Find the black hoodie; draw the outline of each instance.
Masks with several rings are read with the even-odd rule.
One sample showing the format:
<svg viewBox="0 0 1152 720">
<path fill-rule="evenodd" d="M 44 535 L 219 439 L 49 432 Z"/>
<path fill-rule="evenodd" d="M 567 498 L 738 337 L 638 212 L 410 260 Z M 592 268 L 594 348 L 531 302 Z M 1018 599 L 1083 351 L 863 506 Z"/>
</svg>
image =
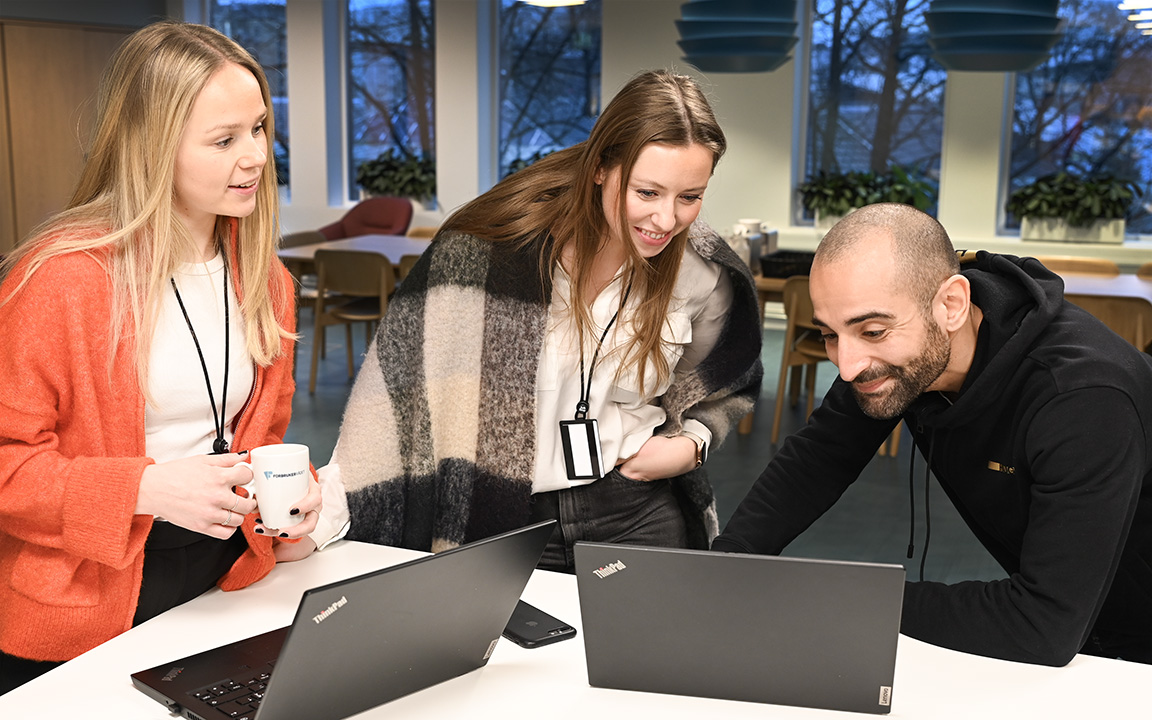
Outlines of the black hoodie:
<svg viewBox="0 0 1152 720">
<path fill-rule="evenodd" d="M 1063 282 L 1035 260 L 979 252 L 975 265 L 963 270 L 972 285 L 973 302 L 983 313 L 973 364 L 954 403 L 934 392 L 919 397 L 903 416 L 939 482 L 975 535 L 1009 574 L 1006 580 L 955 583 L 909 582 L 906 586 L 901 633 L 960 651 L 1025 662 L 1063 666 L 1094 637 L 1106 644 L 1128 640 L 1152 652 L 1152 358 L 1132 347 L 1083 310 L 1063 300 Z M 789 437 L 740 505 L 712 549 L 733 552 L 777 553 L 834 503 L 859 474 L 897 421 L 872 420 L 860 410 L 848 385 L 838 378 L 806 427 Z"/>
</svg>

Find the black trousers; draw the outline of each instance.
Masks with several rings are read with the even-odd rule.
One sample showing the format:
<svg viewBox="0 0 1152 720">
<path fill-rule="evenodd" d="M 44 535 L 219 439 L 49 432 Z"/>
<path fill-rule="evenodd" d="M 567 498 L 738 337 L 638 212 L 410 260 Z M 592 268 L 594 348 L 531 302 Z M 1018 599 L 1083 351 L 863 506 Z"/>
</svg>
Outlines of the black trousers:
<svg viewBox="0 0 1152 720">
<path fill-rule="evenodd" d="M 558 523 L 538 565 L 542 569 L 573 573 L 574 569 L 573 544 L 579 540 L 665 547 L 687 547 L 686 518 L 668 480 L 646 482 L 632 480 L 614 468 L 608 475 L 590 484 L 532 495 L 532 522 L 555 518 Z"/>
</svg>

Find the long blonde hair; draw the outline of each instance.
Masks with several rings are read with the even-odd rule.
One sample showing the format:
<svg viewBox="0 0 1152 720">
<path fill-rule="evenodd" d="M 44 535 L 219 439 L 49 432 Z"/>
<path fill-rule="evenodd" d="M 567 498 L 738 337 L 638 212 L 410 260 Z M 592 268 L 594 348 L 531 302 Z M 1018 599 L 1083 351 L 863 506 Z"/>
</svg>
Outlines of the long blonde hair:
<svg viewBox="0 0 1152 720">
<path fill-rule="evenodd" d="M 597 172 L 621 169 L 621 188 L 626 186 L 639 152 L 652 143 L 678 147 L 700 144 L 713 152 L 713 169 L 726 149 L 726 140 L 702 91 L 692 78 L 661 69 L 638 74 L 618 92 L 601 114 L 586 141 L 557 152 L 512 175 L 447 218 L 444 228 L 472 234 L 497 242 L 539 243 L 541 276 L 547 279 L 563 255 L 572 259 L 572 305 L 580 341 L 592 331 L 588 280 L 595 255 L 609 242 L 620 242 L 627 250 L 624 271 L 625 285 L 631 287 L 630 297 L 640 299 L 635 315 L 628 319 L 636 332 L 624 347 L 619 373 L 636 367 L 642 393 L 646 383 L 644 369 L 649 365 L 656 374 L 654 386 L 660 386 L 672 374 L 661 350 L 661 337 L 689 231 L 681 231 L 655 258 L 642 258 L 627 236 L 626 193 L 619 193 L 617 238 L 610 238 L 611 229 L 602 206 L 602 186 L 596 183 Z"/>
<path fill-rule="evenodd" d="M 278 323 L 274 309 L 289 298 L 277 275 L 278 193 L 271 141 L 275 133 L 270 92 L 263 70 L 248 52 L 224 35 L 207 26 L 165 21 L 146 26 L 126 39 L 110 60 L 101 80 L 94 128 L 81 176 L 67 208 L 40 226 L 0 266 L 0 279 L 7 277 L 18 261 L 27 260 L 11 299 L 38 268 L 53 257 L 73 252 L 91 252 L 106 264 L 113 290 L 111 326 L 113 357 L 126 331 L 133 336 L 140 387 L 146 388 L 148 356 L 159 298 L 176 267 L 199 250 L 173 211 L 176 153 L 195 100 L 214 74 L 230 63 L 246 68 L 257 79 L 268 114 L 264 124 L 268 159 L 261 172 L 255 212 L 239 221 L 234 255 L 229 247 L 231 218 L 217 217 L 216 239 L 233 268 L 241 294 L 240 310 L 245 326 L 249 353 L 260 366 L 268 366 L 282 351 L 281 340 L 293 336 Z"/>
</svg>

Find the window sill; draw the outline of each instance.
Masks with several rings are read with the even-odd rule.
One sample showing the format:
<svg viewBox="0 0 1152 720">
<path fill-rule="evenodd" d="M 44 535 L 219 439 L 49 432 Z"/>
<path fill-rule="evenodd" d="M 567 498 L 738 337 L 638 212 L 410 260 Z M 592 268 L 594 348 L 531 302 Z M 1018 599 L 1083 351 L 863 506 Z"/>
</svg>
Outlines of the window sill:
<svg viewBox="0 0 1152 720">
<path fill-rule="evenodd" d="M 952 238 L 953 246 L 959 250 L 986 250 L 992 252 L 1022 256 L 1059 255 L 1106 258 L 1118 262 L 1123 272 L 1134 272 L 1138 266 L 1152 260 L 1152 235 L 1129 235 L 1122 244 L 1025 241 L 1014 235 L 998 235 L 984 237 L 962 236 Z M 778 249 L 814 251 L 823 233 L 810 226 L 791 226 L 778 229 Z"/>
</svg>

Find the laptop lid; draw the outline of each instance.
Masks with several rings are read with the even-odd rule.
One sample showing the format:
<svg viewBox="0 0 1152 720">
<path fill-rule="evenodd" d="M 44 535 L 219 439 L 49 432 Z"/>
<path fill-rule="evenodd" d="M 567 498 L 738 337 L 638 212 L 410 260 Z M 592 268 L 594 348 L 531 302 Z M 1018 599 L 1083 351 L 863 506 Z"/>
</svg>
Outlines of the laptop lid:
<svg viewBox="0 0 1152 720">
<path fill-rule="evenodd" d="M 147 694 L 192 718 L 204 716 L 204 708 L 194 710 L 206 684 L 237 676 L 244 669 L 262 670 L 262 663 L 272 659 L 275 667 L 255 716 L 256 720 L 342 718 L 485 666 L 553 530 L 554 520 L 537 524 L 304 592 L 291 626 L 133 674 L 133 683 Z M 278 657 L 264 658 L 262 654 L 278 652 Z"/>
<path fill-rule="evenodd" d="M 890 709 L 905 573 L 902 566 L 577 542 L 575 560 L 589 681 L 592 686 L 861 712 L 887 713 Z"/>
</svg>

